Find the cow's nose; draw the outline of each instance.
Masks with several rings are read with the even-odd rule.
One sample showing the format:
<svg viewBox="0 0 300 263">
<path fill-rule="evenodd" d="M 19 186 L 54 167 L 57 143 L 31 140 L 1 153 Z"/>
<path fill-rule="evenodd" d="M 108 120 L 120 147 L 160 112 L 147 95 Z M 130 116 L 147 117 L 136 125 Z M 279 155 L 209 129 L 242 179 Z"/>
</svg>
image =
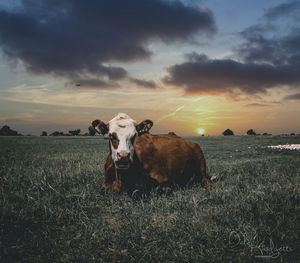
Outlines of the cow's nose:
<svg viewBox="0 0 300 263">
<path fill-rule="evenodd" d="M 117 155 L 118 160 L 125 159 L 129 159 L 130 153 L 129 152 L 121 151 L 122 152 L 118 152 Z"/>
</svg>

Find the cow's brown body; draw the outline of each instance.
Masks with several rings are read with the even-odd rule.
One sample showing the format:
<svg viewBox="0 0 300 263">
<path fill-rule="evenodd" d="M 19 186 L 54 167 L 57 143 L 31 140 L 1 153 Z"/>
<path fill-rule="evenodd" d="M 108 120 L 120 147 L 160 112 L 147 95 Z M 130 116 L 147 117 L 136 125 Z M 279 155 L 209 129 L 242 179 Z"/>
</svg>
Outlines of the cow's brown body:
<svg viewBox="0 0 300 263">
<path fill-rule="evenodd" d="M 165 187 L 170 187 L 174 185 L 183 186 L 193 182 L 205 185 L 210 184 L 206 176 L 206 165 L 204 156 L 198 144 L 186 140 L 180 137 L 172 135 L 157 135 L 143 134 L 135 138 L 134 146 L 135 150 L 135 160 L 128 170 L 120 170 L 116 169 L 110 153 L 108 156 L 105 166 L 105 179 L 103 183 L 103 188 L 110 188 L 112 185 L 115 192 L 120 192 L 129 188 L 136 184 L 149 184 L 154 181 L 159 185 Z"/>
</svg>

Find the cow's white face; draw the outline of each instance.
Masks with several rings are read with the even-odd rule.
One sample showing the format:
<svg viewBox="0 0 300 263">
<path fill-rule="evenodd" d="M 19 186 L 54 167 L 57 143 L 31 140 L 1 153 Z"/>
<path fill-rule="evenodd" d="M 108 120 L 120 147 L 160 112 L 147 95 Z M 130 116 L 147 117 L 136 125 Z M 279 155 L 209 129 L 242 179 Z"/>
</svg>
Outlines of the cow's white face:
<svg viewBox="0 0 300 263">
<path fill-rule="evenodd" d="M 148 133 L 152 126 L 153 122 L 149 120 L 144 121 L 137 125 L 138 124 L 125 113 L 120 113 L 107 124 L 99 120 L 96 120 L 92 122 L 93 127 L 101 134 L 108 134 L 110 141 L 110 146 L 112 158 L 117 169 L 128 169 L 133 162 L 134 152 L 134 141 L 135 137 L 144 133 Z"/>
<path fill-rule="evenodd" d="M 109 134 L 111 150 L 112 158 L 114 162 L 117 169 L 128 169 L 131 163 L 133 163 L 134 149 L 133 145 L 135 137 L 137 134 L 136 126 L 136 122 L 129 117 L 128 115 L 124 114 L 119 114 L 109 122 Z"/>
</svg>

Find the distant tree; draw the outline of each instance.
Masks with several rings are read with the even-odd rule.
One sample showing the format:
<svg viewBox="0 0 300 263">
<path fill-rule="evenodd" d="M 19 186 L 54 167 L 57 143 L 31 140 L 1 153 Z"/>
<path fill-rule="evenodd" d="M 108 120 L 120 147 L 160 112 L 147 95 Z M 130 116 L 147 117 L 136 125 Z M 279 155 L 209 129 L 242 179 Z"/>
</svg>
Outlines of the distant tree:
<svg viewBox="0 0 300 263">
<path fill-rule="evenodd" d="M 250 128 L 247 132 L 247 135 L 256 135 L 256 134 L 255 130 L 251 129 Z"/>
<path fill-rule="evenodd" d="M 48 135 L 46 131 L 42 131 L 42 134 L 39 136 L 47 136 Z"/>
<path fill-rule="evenodd" d="M 232 130 L 228 129 L 226 129 L 222 134 L 225 136 L 233 136 L 234 134 Z"/>
<path fill-rule="evenodd" d="M 22 136 L 22 134 L 20 134 L 16 131 L 12 130 L 9 126 L 5 125 L 0 129 L 0 136 Z"/>
<path fill-rule="evenodd" d="M 63 136 L 66 135 L 62 132 L 58 131 L 54 131 L 54 132 L 49 135 L 52 136 Z"/>
<path fill-rule="evenodd" d="M 75 136 L 79 135 L 81 130 L 79 129 L 75 129 L 77 130 L 70 130 L 69 133 L 70 134 L 73 136 Z"/>
<path fill-rule="evenodd" d="M 269 135 L 269 134 L 265 132 L 265 133 L 262 134 L 265 136 Z"/>
<path fill-rule="evenodd" d="M 176 133 L 174 132 L 170 132 L 167 134 L 172 135 L 176 135 Z"/>
<path fill-rule="evenodd" d="M 94 136 L 96 133 L 96 129 L 95 131 L 94 127 L 90 126 L 89 125 L 88 130 L 90 136 Z"/>
<path fill-rule="evenodd" d="M 82 135 L 83 136 L 89 136 L 89 132 L 88 134 L 87 132 Z"/>
<path fill-rule="evenodd" d="M 289 135 L 294 136 L 295 136 L 295 133 L 292 133 Z"/>
</svg>

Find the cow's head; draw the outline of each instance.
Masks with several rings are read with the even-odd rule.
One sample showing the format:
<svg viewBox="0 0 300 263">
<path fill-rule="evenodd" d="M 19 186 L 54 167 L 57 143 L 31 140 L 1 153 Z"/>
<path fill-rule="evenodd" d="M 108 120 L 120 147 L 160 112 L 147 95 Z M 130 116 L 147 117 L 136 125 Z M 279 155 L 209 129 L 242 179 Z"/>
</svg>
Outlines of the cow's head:
<svg viewBox="0 0 300 263">
<path fill-rule="evenodd" d="M 103 135 L 108 134 L 110 141 L 110 146 L 112 158 L 117 169 L 125 170 L 128 169 L 133 162 L 134 152 L 134 141 L 135 137 L 145 133 L 148 133 L 152 126 L 153 126 L 153 122 L 150 120 L 146 120 L 138 124 L 125 113 L 120 113 L 106 124 L 100 120 L 93 120 L 92 125 L 97 132 Z"/>
</svg>

